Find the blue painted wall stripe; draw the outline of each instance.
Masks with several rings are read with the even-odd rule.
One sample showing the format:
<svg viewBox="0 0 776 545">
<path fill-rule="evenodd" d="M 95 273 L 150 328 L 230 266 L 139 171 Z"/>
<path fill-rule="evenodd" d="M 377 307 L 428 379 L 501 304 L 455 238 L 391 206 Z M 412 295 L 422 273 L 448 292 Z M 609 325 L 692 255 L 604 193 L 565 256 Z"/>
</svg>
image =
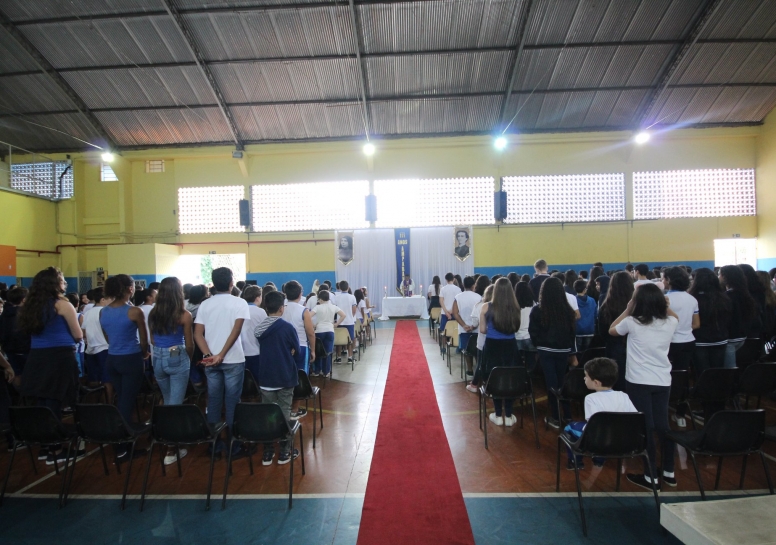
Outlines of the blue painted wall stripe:
<svg viewBox="0 0 776 545">
<path fill-rule="evenodd" d="M 321 283 L 325 280 L 336 281 L 335 272 L 332 270 L 328 271 L 296 272 L 276 272 L 254 273 L 246 273 L 246 280 L 255 280 L 260 287 L 270 281 L 272 282 L 280 289 L 281 285 L 291 280 L 296 280 L 301 284 L 305 295 L 309 294 L 316 278 Z"/>
<path fill-rule="evenodd" d="M 505 275 L 511 272 L 514 272 L 521 275 L 524 274 L 534 275 L 534 267 L 530 265 L 528 266 L 513 266 L 491 267 L 475 267 L 475 273 L 484 274 L 490 276 L 497 274 Z M 687 265 L 694 269 L 703 267 L 714 268 L 714 261 L 710 260 L 708 261 L 658 262 L 651 262 L 647 263 L 651 268 L 656 267 L 680 265 Z M 549 263 L 549 270 L 558 270 L 564 272 L 570 269 L 577 271 L 584 270 L 589 271 L 592 267 L 592 263 L 588 264 L 557 264 Z M 604 271 L 624 269 L 626 263 L 604 263 Z M 641 262 L 635 261 L 631 263 L 635 265 Z"/>
</svg>

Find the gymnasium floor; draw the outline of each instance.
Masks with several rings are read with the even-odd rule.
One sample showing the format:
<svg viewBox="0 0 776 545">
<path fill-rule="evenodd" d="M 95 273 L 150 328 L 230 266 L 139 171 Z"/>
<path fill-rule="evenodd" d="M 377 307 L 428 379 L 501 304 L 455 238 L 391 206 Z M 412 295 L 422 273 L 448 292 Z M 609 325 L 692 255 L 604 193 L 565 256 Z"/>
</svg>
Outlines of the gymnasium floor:
<svg viewBox="0 0 776 545">
<path fill-rule="evenodd" d="M 183 460 L 183 478 L 178 477 L 173 465 L 164 477 L 157 462 L 151 468 L 145 512 L 140 513 L 138 501 L 145 461 L 135 461 L 126 511 L 118 510 L 124 475 L 104 476 L 98 451 L 88 444 L 89 455 L 77 464 L 68 505 L 59 511 L 55 502 L 61 479 L 41 462 L 36 476 L 25 453 L 18 455 L 0 514 L 0 544 L 75 543 L 148 543 L 355 544 L 385 386 L 395 322 L 377 324 L 376 338 L 351 372 L 349 365 L 335 365 L 335 381 L 313 380 L 323 388 L 324 427 L 312 449 L 312 413 L 304 418 L 306 476 L 302 476 L 297 460 L 293 510 L 287 510 L 288 466 L 255 464 L 255 475 L 249 476 L 247 459 L 235 462 L 227 508 L 222 512 L 220 503 L 226 462 L 216 462 L 211 510 L 206 512 L 204 498 L 209 457 L 204 446 L 194 449 Z M 652 497 L 623 480 L 621 493 L 614 493 L 616 467 L 611 463 L 598 470 L 588 463 L 582 475 L 590 538 L 582 538 L 573 473 L 562 469 L 560 494 L 555 493 L 556 431 L 539 426 L 540 450 L 535 448 L 533 424 L 528 411 L 524 429 L 490 427 L 490 449 L 485 451 L 477 420 L 477 396 L 465 391 L 456 357 L 451 375 L 424 321 L 418 322 L 444 425 L 477 544 L 516 543 L 678 543 L 673 537 L 661 534 Z M 760 461 L 751 459 L 743 493 L 737 489 L 740 461 L 726 462 L 718 496 L 762 493 L 766 483 Z M 661 495 L 661 502 L 699 500 L 694 474 L 681 448 L 677 457 L 679 487 Z M 707 489 L 712 489 L 717 460 L 702 460 L 702 473 Z M 547 409 L 542 379 L 536 381 L 540 423 Z M 419 456 L 434 456 L 434 452 L 418 452 L 407 444 L 406 464 Z M 624 463 L 624 471 L 639 471 L 640 462 Z M 0 470 L 4 472 L 10 455 L 0 452 Z M 769 424 L 775 420 L 772 407 L 767 407 Z M 771 445 L 765 445 L 769 454 L 776 454 Z"/>
</svg>

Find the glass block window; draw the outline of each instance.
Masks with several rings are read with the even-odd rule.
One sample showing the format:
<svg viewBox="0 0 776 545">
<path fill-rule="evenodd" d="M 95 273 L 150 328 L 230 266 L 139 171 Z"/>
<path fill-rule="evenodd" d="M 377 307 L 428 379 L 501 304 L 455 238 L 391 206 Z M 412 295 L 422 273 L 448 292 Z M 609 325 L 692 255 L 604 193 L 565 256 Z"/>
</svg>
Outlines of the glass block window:
<svg viewBox="0 0 776 545">
<path fill-rule="evenodd" d="M 626 216 L 625 205 L 625 186 L 623 173 L 527 176 L 504 177 L 502 181 L 502 189 L 506 191 L 508 207 L 507 223 L 546 223 L 611 221 L 624 220 Z"/>
<path fill-rule="evenodd" d="M 754 169 L 705 169 L 701 170 L 689 170 L 634 172 L 633 176 L 634 196 L 634 219 L 686 218 L 700 217 L 747 216 L 756 215 L 755 173 Z"/>
<path fill-rule="evenodd" d="M 74 190 L 73 179 L 73 170 L 67 162 L 53 161 L 45 162 L 23 163 L 11 164 L 11 188 L 53 199 L 65 199 L 72 198 Z"/>
<path fill-rule="evenodd" d="M 200 187 L 178 188 L 178 204 L 179 230 L 181 234 L 210 233 L 244 232 L 245 228 L 240 225 L 239 202 L 244 196 L 244 186 L 216 186 L 214 187 Z"/>
<path fill-rule="evenodd" d="M 146 160 L 146 173 L 165 173 L 165 160 Z"/>
<path fill-rule="evenodd" d="M 103 163 L 101 166 L 101 182 L 108 182 L 119 181 L 117 176 L 110 165 Z"/>
<path fill-rule="evenodd" d="M 369 227 L 369 223 L 365 221 L 365 198 L 369 193 L 369 183 L 365 181 L 348 181 L 346 182 L 320 182 L 287 184 L 257 185 L 251 187 L 252 211 L 252 229 L 257 232 L 282 231 L 356 229 Z"/>
<path fill-rule="evenodd" d="M 490 177 L 475 178 L 378 180 L 373 183 L 377 202 L 377 227 L 413 227 L 493 224 L 494 220 L 494 179 Z"/>
</svg>

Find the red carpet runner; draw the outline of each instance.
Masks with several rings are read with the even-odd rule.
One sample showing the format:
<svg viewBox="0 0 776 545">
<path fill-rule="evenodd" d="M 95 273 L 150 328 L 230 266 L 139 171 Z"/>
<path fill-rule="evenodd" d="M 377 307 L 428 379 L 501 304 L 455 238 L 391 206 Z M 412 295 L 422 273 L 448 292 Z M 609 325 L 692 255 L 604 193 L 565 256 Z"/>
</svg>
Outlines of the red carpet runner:
<svg viewBox="0 0 776 545">
<path fill-rule="evenodd" d="M 443 426 L 434 389 L 416 323 L 409 321 L 399 321 L 396 327 L 389 369 L 360 526 L 358 545 L 462 544 L 473 545 L 474 539 L 452 457 Z"/>
</svg>

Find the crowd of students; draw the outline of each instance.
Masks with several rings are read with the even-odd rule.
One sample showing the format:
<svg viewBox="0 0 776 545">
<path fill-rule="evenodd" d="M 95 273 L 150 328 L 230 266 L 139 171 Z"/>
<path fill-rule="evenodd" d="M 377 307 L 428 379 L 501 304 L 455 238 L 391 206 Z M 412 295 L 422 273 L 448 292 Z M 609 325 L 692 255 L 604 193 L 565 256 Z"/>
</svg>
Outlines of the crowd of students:
<svg viewBox="0 0 776 545">
<path fill-rule="evenodd" d="M 645 414 L 649 433 L 648 448 L 652 467 L 627 477 L 636 484 L 651 490 L 651 475 L 669 486 L 675 486 L 674 445 L 665 438 L 669 427 L 669 401 L 672 369 L 691 370 L 696 378 L 707 368 L 736 367 L 736 353 L 747 339 L 760 339 L 762 344 L 776 336 L 776 297 L 773 280 L 776 271 L 756 271 L 749 265 L 725 266 L 715 270 L 678 266 L 650 269 L 645 263 L 605 273 L 601 263 L 596 263 L 590 271 L 550 271 L 545 260 L 537 260 L 533 277 L 522 275 L 457 277 L 448 272 L 445 285 L 435 276 L 428 291 L 429 308 L 441 308 L 439 330 L 443 333 L 448 320 L 458 321 L 459 349 L 466 354 L 467 375 L 472 378 L 466 389 L 475 393 L 494 367 L 523 365 L 532 370 L 539 365 L 548 391 L 548 425 L 558 429 L 570 420 L 570 406 L 562 402 L 560 410 L 551 389 L 559 389 L 569 368 L 579 365 L 577 356 L 592 346 L 605 347 L 606 362 L 595 362 L 592 376 L 585 365 L 587 383 L 596 385 L 596 392 L 625 392 L 629 401 L 625 403 L 622 395 L 597 396 L 595 409 L 586 410 L 586 416 L 600 410 L 621 411 L 632 407 Z M 497 425 L 513 426 L 516 422 L 511 400 L 494 400 L 495 410 L 488 418 Z M 686 427 L 686 415 L 681 407 L 671 416 L 680 428 Z M 658 442 L 662 448 L 661 465 L 662 475 L 658 478 L 655 452 Z M 578 434 L 579 429 L 570 424 L 565 431 Z"/>
<path fill-rule="evenodd" d="M 330 375 L 335 326 L 346 330 L 352 342 L 348 346 L 348 363 L 352 362 L 356 319 L 366 328 L 371 310 L 364 287 L 352 293 L 346 280 L 340 281 L 335 292 L 329 281 L 316 285 L 304 300 L 302 287 L 296 280 L 285 283 L 279 291 L 271 281 L 262 287 L 234 281 L 232 271 L 226 267 L 212 270 L 212 286 L 183 284 L 172 276 L 138 291 L 133 277 L 121 274 L 110 277 L 103 286 L 91 290 L 82 297 L 68 292 L 65 279 L 60 270 L 50 267 L 36 274 L 29 289 L 14 286 L 2 295 L 7 304 L 0 315 L 0 366 L 10 386 L 0 389 L 0 423 L 8 424 L 11 393 L 48 408 L 59 418 L 75 404 L 87 387 L 104 386 L 107 399 L 114 403 L 123 418 L 131 423 L 138 396 L 145 385 L 156 385 L 166 405 L 183 404 L 190 389 L 207 392 L 207 422 L 216 423 L 223 420 L 231 428 L 236 406 L 242 394 L 246 368 L 260 386 L 263 401 L 278 403 L 290 420 L 302 418 L 307 411 L 293 408 L 293 393 L 300 369 L 312 376 Z M 65 461 L 61 448 L 42 449 L 38 457 L 50 465 Z M 277 462 L 283 465 L 300 454 L 283 443 Z M 264 445 L 263 465 L 271 465 L 275 455 L 273 445 Z M 129 458 L 128 444 L 116 448 L 116 463 Z M 232 459 L 248 455 L 247 447 L 235 443 Z M 166 454 L 164 464 L 176 463 L 174 449 Z M 218 456 L 227 446 L 223 440 L 214 445 Z M 9 432 L 8 446 L 13 449 L 14 439 Z M 82 444 L 76 456 L 85 455 Z M 135 456 L 142 456 L 144 451 L 135 449 Z M 187 456 L 187 450 L 180 449 L 179 456 Z"/>
</svg>

